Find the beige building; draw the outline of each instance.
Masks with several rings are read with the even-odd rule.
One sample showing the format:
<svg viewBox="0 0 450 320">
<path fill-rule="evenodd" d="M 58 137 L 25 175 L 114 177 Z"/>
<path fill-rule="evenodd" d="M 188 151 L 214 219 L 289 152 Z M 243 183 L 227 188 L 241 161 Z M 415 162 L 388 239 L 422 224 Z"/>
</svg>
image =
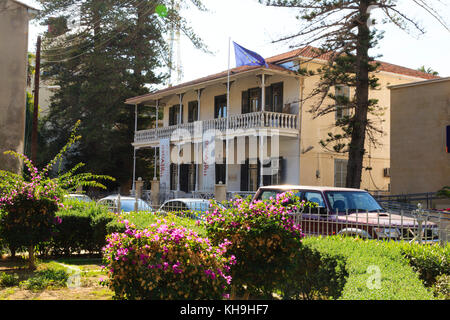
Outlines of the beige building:
<svg viewBox="0 0 450 320">
<path fill-rule="evenodd" d="M 25 119 L 27 72 L 28 32 L 29 21 L 36 12 L 36 10 L 18 1 L 12 0 L 0 0 L 0 169 L 9 170 L 16 172 L 20 171 L 20 162 L 9 156 L 5 156 L 3 153 L 10 150 L 23 153 L 24 145 Z"/>
<path fill-rule="evenodd" d="M 267 58 L 268 67 L 244 66 L 232 69 L 230 73 L 230 103 L 227 107 L 227 71 L 171 87 L 143 96 L 130 98 L 126 103 L 135 106 L 137 113 L 140 105 L 149 105 L 164 109 L 163 126 L 135 132 L 134 148 L 160 148 L 159 166 L 160 170 L 161 190 L 185 193 L 197 192 L 212 192 L 216 183 L 225 182 L 228 192 L 254 192 L 260 185 L 279 184 L 296 184 L 320 186 L 344 186 L 347 160 L 345 155 L 325 150 L 319 142 L 327 137 L 328 132 L 335 131 L 336 119 L 344 115 L 338 112 L 314 119 L 309 111 L 315 102 L 310 100 L 300 103 L 317 85 L 319 76 L 303 76 L 296 72 L 299 62 L 312 71 L 326 63 L 326 57 L 312 58 L 314 54 L 310 47 Z M 370 98 L 379 98 L 379 104 L 387 109 L 383 116 L 374 119 L 386 134 L 379 137 L 379 144 L 375 146 L 368 144 L 364 166 L 372 168 L 363 172 L 362 187 L 372 191 L 388 192 L 390 185 L 389 169 L 390 165 L 390 91 L 387 86 L 415 82 L 435 77 L 410 69 L 382 62 L 377 75 L 381 89 L 370 91 Z M 346 94 L 353 94 L 349 88 L 335 88 Z M 186 156 L 180 165 L 178 159 L 180 154 Z M 211 134 L 221 138 L 208 140 Z"/>
<path fill-rule="evenodd" d="M 446 186 L 450 186 L 450 150 L 446 150 L 450 144 L 447 131 L 450 124 L 450 77 L 432 80 L 391 86 L 391 185 L 393 194 L 435 192 Z"/>
</svg>

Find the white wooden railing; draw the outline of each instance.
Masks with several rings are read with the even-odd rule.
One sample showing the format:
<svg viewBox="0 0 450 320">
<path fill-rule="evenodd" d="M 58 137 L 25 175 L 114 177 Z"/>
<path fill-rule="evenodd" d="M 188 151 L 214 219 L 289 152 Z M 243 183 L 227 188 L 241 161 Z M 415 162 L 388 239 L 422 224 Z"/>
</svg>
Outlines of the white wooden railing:
<svg viewBox="0 0 450 320">
<path fill-rule="evenodd" d="M 275 129 L 280 130 L 280 134 L 287 133 L 297 134 L 299 129 L 298 116 L 293 114 L 270 112 L 254 112 L 252 113 L 234 115 L 230 115 L 228 119 L 224 118 L 205 120 L 201 122 L 200 130 L 203 132 L 210 130 L 218 130 L 225 133 L 229 130 L 266 129 Z M 139 131 L 135 133 L 135 144 L 139 144 L 158 141 L 165 138 L 174 139 L 173 133 L 177 130 L 187 130 L 193 138 L 197 133 L 196 123 L 185 123 L 187 124 L 176 125 L 154 129 Z"/>
</svg>

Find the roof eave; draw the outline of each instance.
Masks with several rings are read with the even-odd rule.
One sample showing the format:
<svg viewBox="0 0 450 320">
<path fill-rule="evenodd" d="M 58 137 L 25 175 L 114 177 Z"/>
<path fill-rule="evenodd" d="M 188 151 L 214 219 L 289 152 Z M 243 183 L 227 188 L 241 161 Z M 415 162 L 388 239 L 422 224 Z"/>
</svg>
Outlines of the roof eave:
<svg viewBox="0 0 450 320">
<path fill-rule="evenodd" d="M 166 88 L 153 93 L 148 94 L 143 96 L 134 97 L 126 100 L 124 104 L 132 105 L 136 105 L 149 103 L 154 102 L 168 96 L 184 93 L 188 91 L 200 89 L 222 82 L 228 78 L 228 75 L 209 80 L 207 80 L 194 84 L 178 87 L 180 86 L 175 87 L 172 89 Z M 248 70 L 239 72 L 231 75 L 230 78 L 231 81 L 243 76 L 253 73 L 257 74 L 262 72 L 266 73 L 281 74 L 291 76 L 300 76 L 296 73 L 287 69 L 285 71 L 272 69 L 268 69 L 264 67 Z M 159 91 L 166 90 L 163 92 Z"/>
</svg>

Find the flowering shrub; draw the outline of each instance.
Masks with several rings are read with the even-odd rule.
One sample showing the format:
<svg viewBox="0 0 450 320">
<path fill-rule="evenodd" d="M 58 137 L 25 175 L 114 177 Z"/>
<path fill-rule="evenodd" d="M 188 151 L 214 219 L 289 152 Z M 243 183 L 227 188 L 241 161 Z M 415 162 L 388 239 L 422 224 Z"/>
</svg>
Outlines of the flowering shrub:
<svg viewBox="0 0 450 320">
<path fill-rule="evenodd" d="M 161 219 L 144 230 L 138 229 L 126 220 L 122 221 L 126 228 L 124 233 L 114 233 L 107 238 L 107 244 L 104 249 L 105 268 L 108 273 L 108 279 L 101 282 L 114 290 L 116 299 L 171 299 L 175 300 L 190 299 L 221 299 L 225 296 L 231 282 L 229 274 L 230 266 L 235 263 L 234 257 L 224 257 L 229 243 L 225 240 L 217 246 L 212 246 L 208 239 L 199 237 L 197 233 Z"/>
<path fill-rule="evenodd" d="M 301 240 L 304 236 L 299 225 L 295 224 L 293 218 L 289 214 L 294 210 L 300 210 L 310 204 L 305 202 L 300 202 L 299 198 L 290 193 L 279 194 L 276 198 L 265 201 L 253 201 L 238 198 L 230 203 L 228 209 L 213 205 L 213 209 L 207 217 L 205 224 L 208 237 L 216 244 L 228 239 L 231 243 L 227 252 L 236 256 L 237 262 L 232 269 L 233 285 L 237 295 L 243 294 L 243 286 L 247 288 L 246 294 L 271 296 L 272 292 L 283 287 L 283 283 L 289 280 L 289 273 L 291 269 L 292 262 L 296 260 L 300 252 Z"/>
<path fill-rule="evenodd" d="M 66 173 L 59 173 L 56 178 L 50 178 L 49 174 L 55 164 L 62 159 L 65 152 L 81 137 L 75 134 L 80 122 L 77 122 L 68 142 L 49 164 L 40 171 L 34 165 L 31 160 L 24 155 L 11 151 L 5 153 L 16 157 L 23 161 L 28 171 L 24 176 L 0 170 L 0 236 L 8 245 L 13 252 L 16 247 L 27 246 L 29 251 L 30 268 L 34 269 L 34 252 L 35 246 L 42 242 L 50 239 L 55 228 L 61 221 L 56 215 L 58 208 L 64 208 L 62 201 L 63 195 L 80 186 L 105 187 L 94 180 L 103 179 L 115 180 L 109 177 L 84 173 L 74 175 L 75 171 L 82 167 L 82 162 Z"/>
</svg>

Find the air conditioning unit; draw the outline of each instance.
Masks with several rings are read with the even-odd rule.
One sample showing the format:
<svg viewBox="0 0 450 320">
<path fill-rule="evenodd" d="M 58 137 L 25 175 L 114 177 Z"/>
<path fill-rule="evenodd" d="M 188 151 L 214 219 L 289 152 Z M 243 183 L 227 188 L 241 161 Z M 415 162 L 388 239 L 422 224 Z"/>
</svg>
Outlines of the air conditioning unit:
<svg viewBox="0 0 450 320">
<path fill-rule="evenodd" d="M 384 168 L 384 177 L 390 177 L 391 176 L 390 172 L 390 168 Z"/>
</svg>

